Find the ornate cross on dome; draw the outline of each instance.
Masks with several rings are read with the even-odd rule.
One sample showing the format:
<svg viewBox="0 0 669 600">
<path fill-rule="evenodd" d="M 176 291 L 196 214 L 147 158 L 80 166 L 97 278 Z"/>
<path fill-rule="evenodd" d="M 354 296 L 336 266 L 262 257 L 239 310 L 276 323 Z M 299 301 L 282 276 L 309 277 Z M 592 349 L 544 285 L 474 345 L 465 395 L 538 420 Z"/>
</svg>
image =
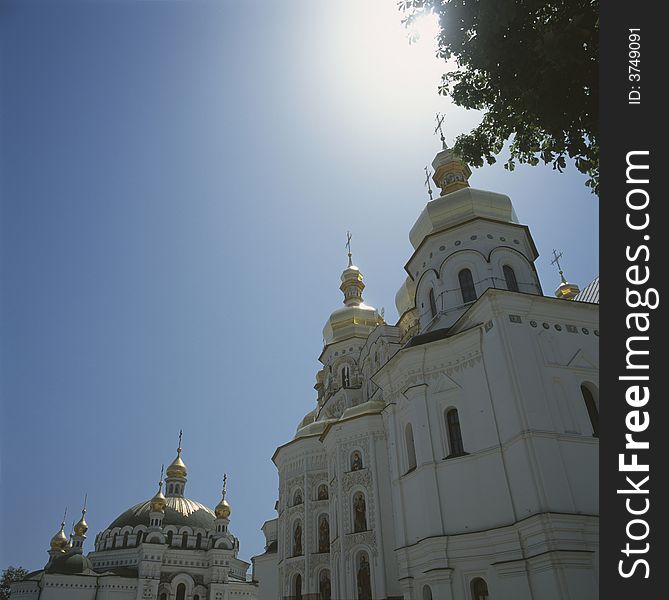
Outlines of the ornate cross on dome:
<svg viewBox="0 0 669 600">
<path fill-rule="evenodd" d="M 182 436 L 183 432 L 181 428 L 180 431 L 179 436 L 178 451 L 181 451 Z"/>
<path fill-rule="evenodd" d="M 438 133 L 440 134 L 440 138 L 442 143 L 442 149 L 445 150 L 447 149 L 445 138 L 443 133 L 442 126 L 445 116 L 443 113 L 436 113 L 436 118 L 437 124 L 434 131 L 434 136 Z"/>
<path fill-rule="evenodd" d="M 431 186 L 430 184 L 430 180 L 431 174 L 429 171 L 427 166 L 425 166 L 424 171 L 425 169 L 426 177 L 425 182 L 424 182 L 427 188 L 430 200 L 430 201 L 433 199 Z"/>
<path fill-rule="evenodd" d="M 563 271 L 560 264 L 559 259 L 563 257 L 563 252 L 561 251 L 558 253 L 554 248 L 553 250 L 553 254 L 554 258 L 551 262 L 551 264 L 553 264 L 557 266 L 560 276 L 563 282 L 565 281 L 564 278 Z"/>
<path fill-rule="evenodd" d="M 348 251 L 349 266 L 353 265 L 352 264 L 352 260 L 351 243 L 352 235 L 349 230 L 348 232 L 347 230 L 347 240 L 346 247 Z"/>
<path fill-rule="evenodd" d="M 222 494 L 224 500 L 226 495 L 227 489 L 227 473 L 224 473 L 223 480 L 223 487 Z"/>
</svg>

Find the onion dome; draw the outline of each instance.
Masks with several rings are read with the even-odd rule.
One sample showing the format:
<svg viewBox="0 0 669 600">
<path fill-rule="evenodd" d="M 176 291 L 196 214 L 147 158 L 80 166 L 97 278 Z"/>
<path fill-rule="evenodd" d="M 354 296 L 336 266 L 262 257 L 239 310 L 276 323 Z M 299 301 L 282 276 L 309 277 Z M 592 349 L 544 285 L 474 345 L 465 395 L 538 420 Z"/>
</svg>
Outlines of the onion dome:
<svg viewBox="0 0 669 600">
<path fill-rule="evenodd" d="M 375 308 L 364 303 L 362 293 L 364 289 L 363 276 L 358 267 L 352 264 L 352 260 L 350 250 L 348 256 L 348 265 L 341 275 L 341 284 L 340 289 L 343 293 L 345 306 L 333 312 L 330 316 L 323 330 L 325 346 L 352 337 L 359 337 L 366 338 L 376 326 L 385 323 L 384 319 Z"/>
<path fill-rule="evenodd" d="M 405 281 L 396 294 L 395 299 L 396 308 L 400 317 L 409 310 L 415 307 L 416 286 L 414 282 L 411 278 L 407 277 Z"/>
<path fill-rule="evenodd" d="M 51 538 L 50 545 L 51 550 L 55 552 L 65 552 L 69 542 L 68 538 L 65 533 L 64 529 L 65 525 L 65 517 L 61 523 L 60 530 Z"/>
<path fill-rule="evenodd" d="M 181 458 L 181 454 L 182 450 L 180 446 L 177 450 L 177 457 L 173 461 L 168 467 L 166 471 L 167 477 L 172 478 L 186 478 L 187 474 L 187 468 L 185 464 Z"/>
<path fill-rule="evenodd" d="M 224 474 L 223 482 L 222 499 L 215 508 L 214 512 L 218 519 L 228 519 L 231 513 L 231 508 L 225 497 L 227 492 L 227 474 Z"/>
<path fill-rule="evenodd" d="M 164 513 L 166 504 L 166 499 L 162 492 L 163 481 L 162 478 L 163 469 L 161 467 L 161 478 L 159 482 L 159 490 L 150 501 L 150 508 L 152 512 L 159 512 Z"/>
<path fill-rule="evenodd" d="M 82 508 L 82 515 L 78 522 L 74 525 L 73 529 L 76 536 L 83 537 L 85 536 L 88 530 L 88 525 L 85 519 L 86 508 Z"/>
</svg>

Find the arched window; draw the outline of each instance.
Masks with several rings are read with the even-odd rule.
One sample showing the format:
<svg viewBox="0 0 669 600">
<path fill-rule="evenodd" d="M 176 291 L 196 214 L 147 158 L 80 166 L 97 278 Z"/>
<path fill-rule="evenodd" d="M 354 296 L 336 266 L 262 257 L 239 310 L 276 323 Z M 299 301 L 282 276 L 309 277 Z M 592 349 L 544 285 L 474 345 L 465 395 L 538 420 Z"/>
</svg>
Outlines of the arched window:
<svg viewBox="0 0 669 600">
<path fill-rule="evenodd" d="M 405 437 L 407 456 L 407 470 L 410 471 L 416 468 L 416 456 L 414 440 L 413 432 L 411 423 L 407 423 L 405 430 Z"/>
<path fill-rule="evenodd" d="M 200 598 L 199 594 L 195 594 L 193 597 L 193 600 L 200 600 Z"/>
<path fill-rule="evenodd" d="M 488 588 L 486 582 L 481 578 L 474 578 L 471 583 L 471 590 L 472 600 L 488 600 L 489 598 Z"/>
<path fill-rule="evenodd" d="M 324 500 L 329 498 L 329 493 L 327 484 L 322 484 L 318 486 L 317 496 L 317 500 Z"/>
<path fill-rule="evenodd" d="M 463 303 L 468 303 L 476 300 L 477 296 L 471 271 L 468 269 L 464 269 L 459 272 L 458 276 L 462 297 Z"/>
<path fill-rule="evenodd" d="M 181 547 L 183 548 L 187 548 L 188 546 L 188 537 L 189 537 L 187 532 L 184 532 L 182 536 L 182 540 Z"/>
<path fill-rule="evenodd" d="M 453 408 L 446 412 L 445 417 L 449 449 L 449 456 L 460 456 L 465 454 L 461 432 L 458 413 L 457 409 Z"/>
<path fill-rule="evenodd" d="M 347 388 L 350 386 L 350 369 L 347 365 L 343 367 L 341 371 L 342 387 Z"/>
<path fill-rule="evenodd" d="M 168 531 L 167 536 L 167 545 L 170 546 L 172 545 L 173 537 L 173 533 L 172 531 Z"/>
<path fill-rule="evenodd" d="M 201 533 L 198 533 L 196 537 L 196 543 L 195 548 L 197 549 L 201 549 L 202 535 Z"/>
<path fill-rule="evenodd" d="M 506 286 L 509 291 L 518 292 L 519 289 L 515 273 L 512 267 L 508 265 L 503 265 L 503 272 L 506 284 Z"/>
<path fill-rule="evenodd" d="M 298 573 L 295 577 L 295 582 L 294 584 L 295 588 L 295 600 L 302 600 L 302 579 L 301 574 Z"/>
<path fill-rule="evenodd" d="M 172 484 L 171 483 L 168 487 L 168 494 L 169 494 L 173 493 L 174 485 Z"/>
<path fill-rule="evenodd" d="M 584 384 L 581 387 L 581 391 L 588 413 L 593 432 L 593 437 L 599 437 L 599 417 L 597 404 L 590 389 Z"/>
<path fill-rule="evenodd" d="M 432 318 L 436 317 L 437 313 L 437 308 L 435 296 L 433 288 L 430 288 L 428 296 L 429 300 L 430 309 L 431 315 Z"/>
<path fill-rule="evenodd" d="M 186 590 L 186 586 L 184 583 L 180 583 L 177 587 L 176 596 L 176 600 L 185 600 Z"/>
<path fill-rule="evenodd" d="M 126 531 L 123 536 L 123 548 L 126 548 L 128 545 L 128 537 L 129 533 Z"/>
<path fill-rule="evenodd" d="M 114 534 L 112 541 L 112 549 L 115 549 L 116 547 L 117 538 L 117 534 Z"/>
<path fill-rule="evenodd" d="M 422 600 L 432 600 L 433 598 L 431 589 L 429 585 L 424 585 L 422 593 Z"/>
<path fill-rule="evenodd" d="M 142 538 L 142 531 L 138 531 L 137 533 L 136 542 L 136 546 L 138 546 L 141 544 Z"/>
<path fill-rule="evenodd" d="M 301 490 L 297 489 L 294 494 L 293 499 L 293 506 L 298 505 L 303 503 L 303 499 Z"/>
</svg>

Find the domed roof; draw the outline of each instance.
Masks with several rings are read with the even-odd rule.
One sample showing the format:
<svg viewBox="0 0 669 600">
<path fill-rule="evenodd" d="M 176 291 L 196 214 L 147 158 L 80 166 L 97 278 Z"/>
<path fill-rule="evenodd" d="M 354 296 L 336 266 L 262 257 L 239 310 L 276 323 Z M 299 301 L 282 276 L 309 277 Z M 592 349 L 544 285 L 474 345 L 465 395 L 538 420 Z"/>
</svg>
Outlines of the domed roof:
<svg viewBox="0 0 669 600">
<path fill-rule="evenodd" d="M 466 187 L 440 197 L 428 203 L 410 231 L 409 235 L 412 246 L 417 249 L 425 238 L 432 233 L 463 223 L 477 217 L 517 223 L 517 219 L 510 198 L 503 194 Z"/>
<path fill-rule="evenodd" d="M 73 554 L 55 557 L 48 565 L 45 570 L 47 573 L 66 574 L 88 574 L 95 575 L 91 561 L 87 557 L 82 554 Z"/>
<path fill-rule="evenodd" d="M 415 300 L 416 290 L 414 281 L 410 278 L 408 276 L 396 294 L 395 299 L 396 308 L 400 317 L 407 311 L 415 307 Z"/>
<path fill-rule="evenodd" d="M 330 316 L 323 330 L 323 335 L 326 345 L 352 337 L 367 337 L 376 326 L 384 323 L 383 319 L 376 308 L 362 303 L 357 305 L 345 306 L 334 311 Z"/>
<path fill-rule="evenodd" d="M 182 526 L 186 525 L 195 528 L 214 529 L 215 514 L 212 509 L 194 500 L 179 496 L 167 496 L 165 500 L 165 505 L 163 521 L 163 527 L 169 525 Z M 151 500 L 146 500 L 125 511 L 110 524 L 108 529 L 129 526 L 133 527 L 141 524 L 149 526 L 149 513 L 151 509 Z"/>
<path fill-rule="evenodd" d="M 181 458 L 181 446 L 177 450 L 177 457 L 173 461 L 168 467 L 166 471 L 167 476 L 173 478 L 185 478 L 187 475 L 187 468 L 185 464 Z"/>
</svg>

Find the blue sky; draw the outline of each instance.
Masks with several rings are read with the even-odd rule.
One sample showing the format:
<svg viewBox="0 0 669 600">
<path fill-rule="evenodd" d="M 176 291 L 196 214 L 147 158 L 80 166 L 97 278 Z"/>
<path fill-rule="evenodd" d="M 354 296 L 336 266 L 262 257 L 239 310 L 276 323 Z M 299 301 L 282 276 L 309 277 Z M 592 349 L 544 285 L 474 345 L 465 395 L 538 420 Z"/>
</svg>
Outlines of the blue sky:
<svg viewBox="0 0 669 600">
<path fill-rule="evenodd" d="M 154 494 L 161 464 L 174 458 L 179 428 L 184 430 L 184 459 L 189 468 L 187 495 L 214 507 L 219 498 L 223 471 L 228 473 L 233 532 L 239 536 L 244 559 L 263 550 L 262 523 L 272 517 L 278 479 L 270 458 L 277 445 L 286 442 L 315 400 L 313 385 L 326 317 L 340 305 L 339 276 L 346 264 L 345 233 L 352 230 L 354 259 L 365 275 L 367 303 L 385 308 L 388 321 L 396 320 L 394 297 L 411 251 L 407 233 L 426 202 L 423 168 L 440 148 L 433 131 L 435 111 L 447 112 L 447 141 L 470 129 L 481 116 L 458 109 L 435 91 L 445 64 L 435 60 L 427 22 L 421 42 L 409 47 L 394 0 L 364 1 L 287 0 L 280 2 L 94 0 L 0 3 L 2 263 L 2 567 L 11 563 L 40 569 L 66 506 L 75 519 L 88 492 L 89 551 L 93 537 L 126 508 Z M 520 168 L 509 174 L 499 165 L 473 170 L 472 186 L 510 194 L 521 222 L 529 225 L 540 253 L 537 266 L 546 294 L 559 282 L 550 261 L 552 248 L 562 248 L 567 278 L 584 286 L 598 273 L 598 204 L 573 168 L 561 175 L 549 168 Z"/>
</svg>

